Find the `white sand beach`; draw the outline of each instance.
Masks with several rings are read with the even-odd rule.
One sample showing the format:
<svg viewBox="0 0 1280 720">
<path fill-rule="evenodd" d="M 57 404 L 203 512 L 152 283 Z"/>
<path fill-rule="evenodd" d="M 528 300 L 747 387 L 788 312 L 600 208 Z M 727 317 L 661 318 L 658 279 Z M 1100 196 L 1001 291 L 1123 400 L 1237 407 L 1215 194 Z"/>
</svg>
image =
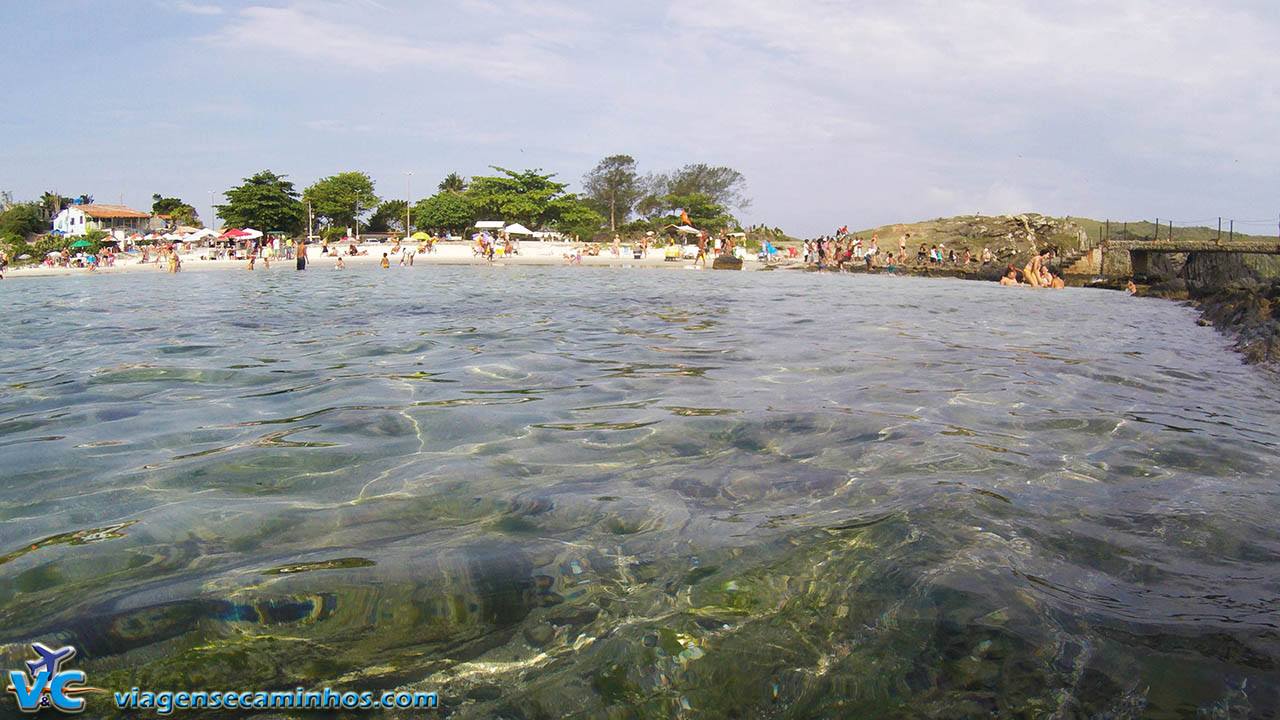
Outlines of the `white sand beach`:
<svg viewBox="0 0 1280 720">
<path fill-rule="evenodd" d="M 136 253 L 118 255 L 115 265 L 94 270 L 73 267 L 47 266 L 10 267 L 6 278 L 34 277 L 85 274 L 108 274 L 142 272 L 164 272 L 167 266 L 156 263 L 153 255 L 148 263 L 141 263 Z M 672 261 L 665 260 L 665 248 L 650 248 L 647 257 L 637 260 L 626 245 L 619 256 L 613 255 L 610 248 L 605 247 L 598 256 L 582 255 L 582 266 L 642 267 L 676 269 L 693 269 L 693 260 L 688 258 Z M 519 255 L 495 257 L 492 264 L 499 266 L 568 264 L 565 255 L 574 251 L 580 245 L 558 242 L 527 242 L 521 244 Z M 460 242 L 444 242 L 435 244 L 432 252 L 413 255 L 413 266 L 447 264 L 487 265 L 489 261 L 473 252 L 473 244 Z M 180 254 L 183 271 L 228 270 L 248 270 L 248 260 L 213 259 L 210 248 L 197 248 Z M 379 264 L 385 252 L 392 268 L 400 267 L 402 252 L 410 246 L 402 246 L 401 251 L 392 255 L 392 243 L 362 243 L 358 246 L 361 256 L 342 255 L 343 263 L 349 267 Z M 308 270 L 335 269 L 337 256 L 322 254 L 318 245 L 309 245 L 308 250 Z M 259 257 L 253 271 L 295 270 L 295 260 L 273 259 L 269 266 Z M 754 269 L 764 265 L 753 255 L 748 255 L 743 269 Z M 332 244 L 331 249 L 338 250 L 340 246 Z"/>
</svg>

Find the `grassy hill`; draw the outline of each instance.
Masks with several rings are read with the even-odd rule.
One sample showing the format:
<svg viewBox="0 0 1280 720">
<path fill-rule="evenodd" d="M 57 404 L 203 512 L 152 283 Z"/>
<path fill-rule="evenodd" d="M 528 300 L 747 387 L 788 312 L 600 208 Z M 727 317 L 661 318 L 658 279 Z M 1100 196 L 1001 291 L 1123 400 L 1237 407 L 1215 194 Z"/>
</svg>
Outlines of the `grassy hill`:
<svg viewBox="0 0 1280 720">
<path fill-rule="evenodd" d="M 1046 248 L 1055 248 L 1063 255 L 1068 255 L 1087 245 L 1096 245 L 1106 234 L 1105 222 L 1087 218 L 1054 218 L 1033 213 L 1014 215 L 968 215 L 909 223 L 892 224 L 858 231 L 856 235 L 866 238 L 878 233 L 881 248 L 896 250 L 900 236 L 908 232 L 907 251 L 913 255 L 922 243 L 930 247 L 936 244 L 943 245 L 961 255 L 966 248 L 975 255 L 987 247 L 1000 258 L 1022 257 L 1033 251 L 1043 252 Z M 1172 230 L 1174 238 L 1212 239 L 1218 235 L 1215 227 L 1176 227 Z M 1134 238 L 1151 237 L 1157 228 L 1149 220 L 1127 223 L 1127 234 Z M 1110 225 L 1110 237 L 1118 238 L 1126 231 L 1125 223 L 1112 221 Z M 1236 239 L 1272 239 L 1235 233 Z M 1161 238 L 1169 234 L 1168 226 L 1161 224 Z"/>
</svg>

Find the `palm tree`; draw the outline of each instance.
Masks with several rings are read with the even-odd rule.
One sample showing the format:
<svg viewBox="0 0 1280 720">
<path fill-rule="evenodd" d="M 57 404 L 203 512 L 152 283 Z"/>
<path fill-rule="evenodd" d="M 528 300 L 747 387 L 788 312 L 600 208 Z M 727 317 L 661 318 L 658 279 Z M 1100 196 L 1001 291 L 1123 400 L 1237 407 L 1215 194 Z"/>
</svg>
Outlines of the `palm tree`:
<svg viewBox="0 0 1280 720">
<path fill-rule="evenodd" d="M 452 172 L 442 180 L 438 186 L 439 191 L 444 192 L 462 192 L 466 190 L 468 185 L 467 179 L 459 175 L 455 172 Z"/>
</svg>

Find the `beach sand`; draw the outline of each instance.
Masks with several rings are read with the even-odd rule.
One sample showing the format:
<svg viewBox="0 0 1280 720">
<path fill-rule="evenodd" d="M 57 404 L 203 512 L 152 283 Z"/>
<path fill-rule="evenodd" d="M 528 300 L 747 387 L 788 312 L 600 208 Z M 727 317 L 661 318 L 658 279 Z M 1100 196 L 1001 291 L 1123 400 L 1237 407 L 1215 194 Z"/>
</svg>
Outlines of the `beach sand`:
<svg viewBox="0 0 1280 720">
<path fill-rule="evenodd" d="M 137 254 L 119 257 L 114 266 L 96 269 L 36 266 L 30 267 L 11 267 L 5 278 L 14 278 L 85 274 L 108 274 L 165 271 L 165 266 L 156 264 L 154 258 L 145 265 L 137 261 Z M 493 265 L 504 266 L 533 265 L 566 265 L 563 255 L 577 246 L 568 243 L 548 242 L 525 242 L 520 245 L 520 255 L 494 258 Z M 616 256 L 606 247 L 599 256 L 582 256 L 582 266 L 646 267 L 674 269 L 693 268 L 693 260 L 665 261 L 663 248 L 651 248 L 647 257 L 636 261 L 625 247 L 622 256 Z M 486 265 L 489 261 L 474 254 L 470 243 L 436 243 L 434 252 L 414 256 L 414 267 L 421 265 Z M 183 271 L 227 270 L 248 270 L 248 260 L 218 260 L 200 259 L 210 253 L 210 249 L 202 248 L 181 255 Z M 369 254 L 356 256 L 343 255 L 344 264 L 350 267 L 379 264 L 385 252 L 393 269 L 400 267 L 400 254 L 390 255 L 392 244 L 362 243 L 357 247 Z M 321 255 L 319 245 L 309 245 L 307 270 L 333 270 L 336 264 L 336 256 Z M 253 271 L 295 270 L 295 260 L 273 259 L 269 269 L 264 267 L 263 259 L 259 258 Z M 764 265 L 750 254 L 744 264 L 744 269 L 755 269 Z"/>
</svg>

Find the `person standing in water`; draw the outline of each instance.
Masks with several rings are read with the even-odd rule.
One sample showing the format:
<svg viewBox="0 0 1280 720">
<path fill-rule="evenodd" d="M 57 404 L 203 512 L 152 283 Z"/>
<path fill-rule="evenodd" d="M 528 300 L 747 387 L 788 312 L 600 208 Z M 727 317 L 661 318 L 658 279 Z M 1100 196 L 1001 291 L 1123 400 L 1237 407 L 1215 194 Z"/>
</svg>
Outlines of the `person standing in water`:
<svg viewBox="0 0 1280 720">
<path fill-rule="evenodd" d="M 295 246 L 296 258 L 296 270 L 301 271 L 306 269 L 307 259 L 307 246 L 306 239 L 300 239 Z"/>
</svg>

